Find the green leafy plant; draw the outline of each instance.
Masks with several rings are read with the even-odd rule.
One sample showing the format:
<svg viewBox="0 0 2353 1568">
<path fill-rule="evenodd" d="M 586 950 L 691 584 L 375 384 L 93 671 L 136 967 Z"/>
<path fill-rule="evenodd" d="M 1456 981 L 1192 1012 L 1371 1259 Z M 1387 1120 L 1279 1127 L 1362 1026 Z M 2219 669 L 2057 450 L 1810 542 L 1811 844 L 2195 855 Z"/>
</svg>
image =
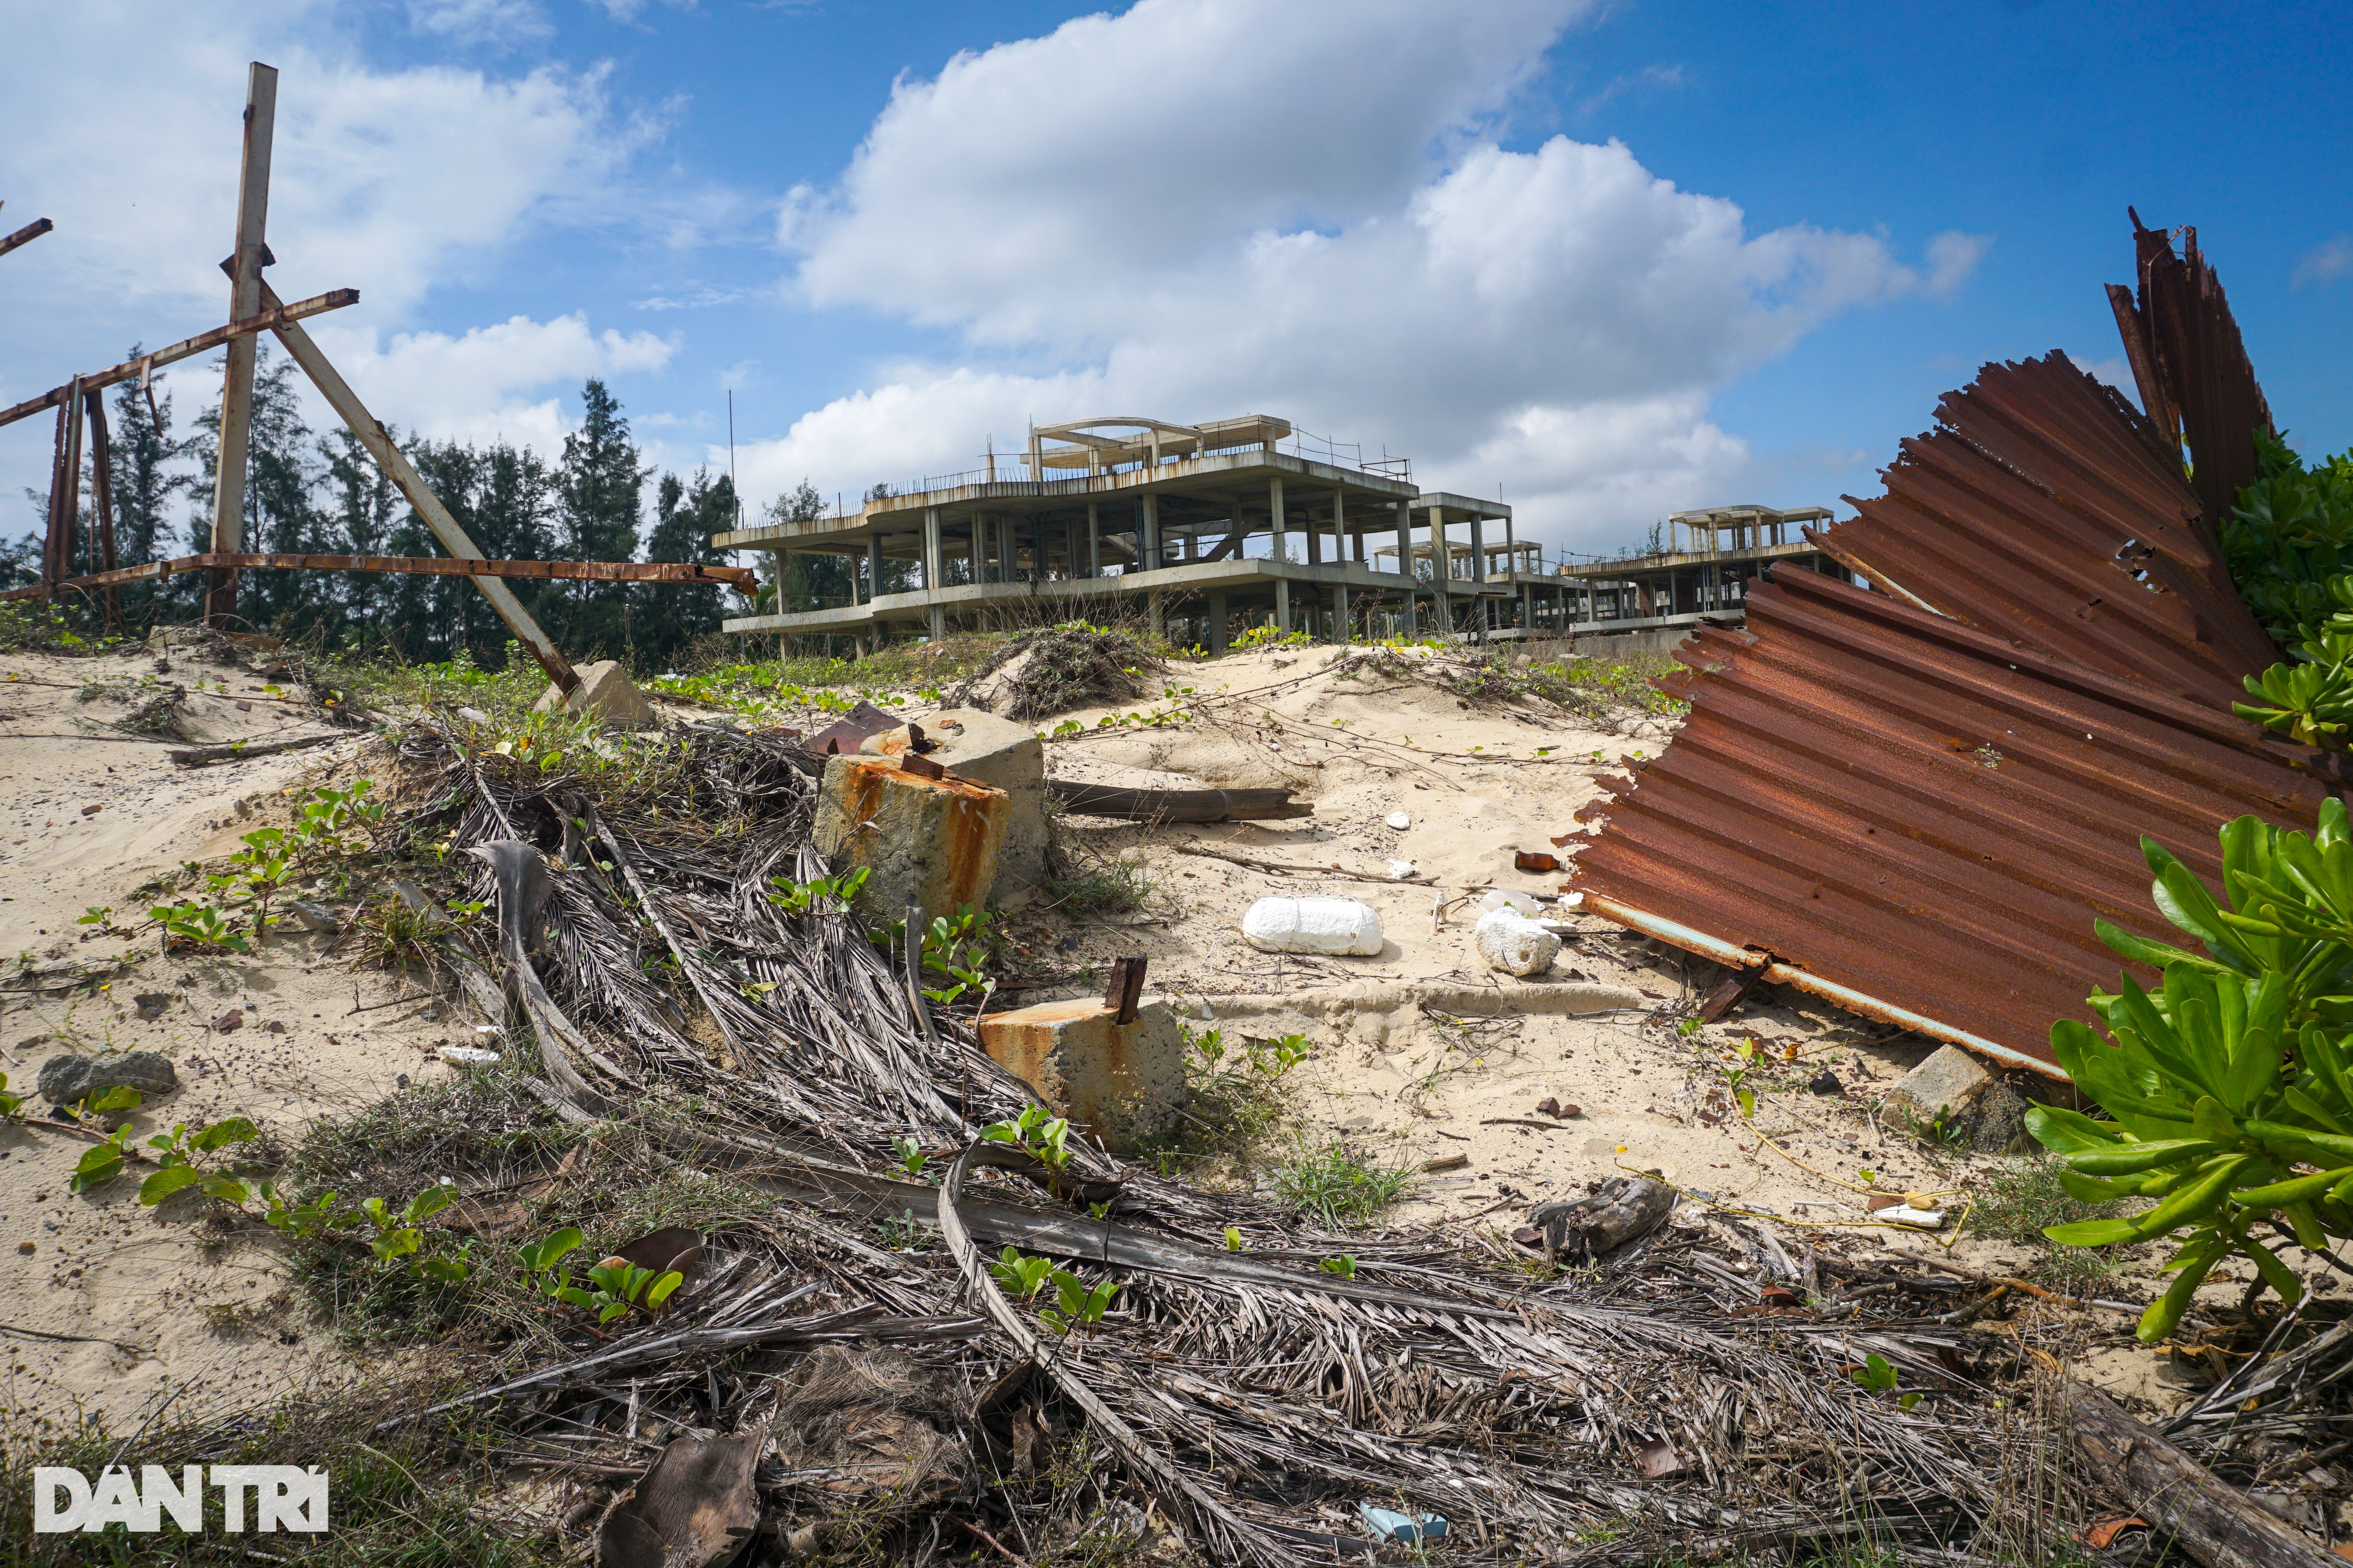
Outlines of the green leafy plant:
<svg viewBox="0 0 2353 1568">
<path fill-rule="evenodd" d="M 135 1157 L 129 1145 L 135 1132 L 127 1119 L 106 1134 L 102 1140 L 87 1149 L 78 1161 L 69 1178 L 69 1191 L 79 1194 L 111 1181 L 121 1174 L 127 1161 Z M 143 1100 L 136 1091 L 118 1086 L 75 1106 L 77 1114 L 137 1110 Z"/>
<path fill-rule="evenodd" d="M 1058 1176 L 1064 1169 L 1069 1160 L 1067 1119 L 1054 1116 L 1048 1109 L 1034 1104 L 1024 1109 L 1017 1118 L 990 1124 L 982 1130 L 983 1140 L 1010 1143 L 1039 1157 Z"/>
<path fill-rule="evenodd" d="M 1322 1259 L 1317 1267 L 1323 1271 L 1351 1279 L 1356 1278 L 1357 1268 L 1356 1260 L 1353 1255 L 1343 1254 L 1335 1257 Z"/>
<path fill-rule="evenodd" d="M 912 1179 L 920 1178 L 927 1162 L 927 1158 L 917 1141 L 902 1134 L 892 1139 L 893 1153 L 903 1173 Z"/>
<path fill-rule="evenodd" d="M 1024 1300 L 1031 1300 L 1046 1286 L 1055 1270 L 1050 1258 L 1022 1254 L 1017 1247 L 1008 1245 L 996 1261 L 989 1263 L 990 1271 L 1004 1289 Z"/>
<path fill-rule="evenodd" d="M 1226 1249 L 1229 1252 L 1239 1253 L 1244 1250 L 1241 1234 L 1237 1227 L 1230 1226 L 1224 1227 L 1223 1236 Z"/>
<path fill-rule="evenodd" d="M 2051 1033 L 2056 1060 L 2113 1121 L 2045 1105 L 2029 1110 L 2028 1130 L 2067 1163 L 2061 1184 L 2078 1201 L 2155 1200 L 2144 1212 L 2049 1226 L 2044 1234 L 2062 1244 L 2102 1247 L 2174 1237 L 2173 1284 L 2142 1316 L 2138 1336 L 2151 1343 L 2172 1332 L 2206 1275 L 2228 1256 L 2244 1256 L 2284 1301 L 2298 1301 L 2304 1288 L 2262 1233 L 2316 1252 L 2353 1233 L 2353 1045 L 2345 985 L 2353 946 L 2353 847 L 2342 803 L 2325 801 L 2316 835 L 2284 832 L 2250 816 L 2221 830 L 2227 907 L 2162 847 L 2144 839 L 2158 909 L 2205 948 L 2202 954 L 2133 937 L 2102 922 L 2098 933 L 2124 958 L 2161 965 L 2162 985 L 2147 992 L 2126 974 L 2118 994 L 2090 998 L 2109 1039 L 2078 1020 L 2060 1020 Z"/>
<path fill-rule="evenodd" d="M 1852 1370 L 1849 1376 L 1862 1387 L 1893 1395 L 1899 1408 L 1908 1411 L 1919 1402 L 1923 1395 L 1916 1392 L 1896 1394 L 1900 1376 L 1896 1368 L 1877 1352 L 1869 1352 L 1863 1368 Z"/>
<path fill-rule="evenodd" d="M 1231 639 L 1229 645 L 1230 651 L 1240 652 L 1261 647 L 1284 647 L 1307 646 L 1312 640 L 1306 633 L 1300 631 L 1284 632 L 1271 622 L 1250 628 Z"/>
<path fill-rule="evenodd" d="M 769 902 L 790 915 L 801 916 L 815 913 L 845 913 L 871 874 L 868 868 L 858 868 L 846 872 L 805 882 L 781 877 L 770 879 L 775 890 L 767 895 Z"/>
<path fill-rule="evenodd" d="M 153 1135 L 146 1141 L 149 1147 L 158 1150 L 158 1169 L 142 1182 L 138 1197 L 142 1205 L 154 1206 L 174 1194 L 195 1186 L 206 1194 L 242 1206 L 253 1196 L 249 1186 L 227 1169 L 212 1169 L 201 1158 L 259 1137 L 259 1129 L 248 1118 L 234 1116 L 208 1124 L 175 1123 L 169 1133 Z"/>
<path fill-rule="evenodd" d="M 1040 1317 L 1056 1333 L 1067 1335 L 1073 1328 L 1091 1327 L 1100 1321 L 1121 1286 L 1110 1279 L 1090 1287 L 1082 1278 L 1067 1270 L 1054 1268 L 1049 1275 L 1057 1293 L 1057 1305 L 1040 1309 Z"/>
<path fill-rule="evenodd" d="M 26 1113 L 25 1108 L 31 1097 L 12 1093 L 7 1090 L 8 1079 L 5 1072 L 0 1072 L 0 1122 L 23 1121 Z"/>
<path fill-rule="evenodd" d="M 955 917 L 935 916 L 922 936 L 921 967 L 946 976 L 955 984 L 923 991 L 924 996 L 944 1006 L 954 1003 L 971 988 L 993 993 L 994 983 L 983 970 L 987 951 L 993 940 L 989 929 L 991 917 L 966 905 L 959 905 Z"/>
<path fill-rule="evenodd" d="M 241 952 L 250 952 L 249 943 L 231 928 L 220 909 L 207 904 L 187 902 L 152 908 L 149 915 L 164 929 L 169 945 Z"/>
<path fill-rule="evenodd" d="M 1253 1070 L 1271 1079 L 1279 1079 L 1308 1056 L 1314 1047 L 1304 1034 L 1291 1034 L 1262 1043 L 1251 1040 L 1250 1065 Z"/>
</svg>

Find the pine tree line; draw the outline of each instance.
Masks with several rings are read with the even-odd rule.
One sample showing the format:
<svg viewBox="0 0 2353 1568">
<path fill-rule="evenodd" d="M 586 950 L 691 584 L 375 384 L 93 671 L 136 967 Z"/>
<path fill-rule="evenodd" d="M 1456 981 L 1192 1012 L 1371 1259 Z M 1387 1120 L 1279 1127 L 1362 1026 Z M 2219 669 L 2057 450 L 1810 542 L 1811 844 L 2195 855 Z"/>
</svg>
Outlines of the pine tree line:
<svg viewBox="0 0 2353 1568">
<path fill-rule="evenodd" d="M 633 561 L 683 563 L 728 564 L 708 539 L 736 526 L 735 491 L 727 475 L 662 473 L 654 485 L 653 525 L 640 535 L 645 487 L 656 470 L 644 463 L 620 405 L 598 379 L 584 387 L 584 419 L 554 465 L 525 446 L 395 439 L 483 554 L 493 559 Z M 435 556 L 447 553 L 348 429 L 314 432 L 301 416 L 295 364 L 263 349 L 255 379 L 246 496 L 245 548 L 252 552 Z M 461 579 L 353 573 L 253 571 L 239 584 L 239 614 L 252 626 L 285 637 L 317 638 L 328 647 L 391 652 L 410 662 L 444 660 L 463 651 L 487 668 L 501 665 L 510 635 L 474 584 Z M 175 437 L 173 399 L 159 374 L 151 395 L 133 381 L 116 388 L 109 415 L 117 562 L 126 565 L 209 550 L 220 413 L 215 403 Z M 642 667 L 665 665 L 737 607 L 728 591 L 714 585 L 512 581 L 515 595 L 575 661 L 621 656 Z M 200 575 L 121 588 L 125 621 L 133 628 L 195 616 L 201 606 Z M 36 580 L 40 552 L 38 534 L 0 549 L 0 584 Z M 79 573 L 99 570 L 94 507 L 84 484 Z M 47 497 L 28 489 L 26 496 L 46 523 Z"/>
</svg>

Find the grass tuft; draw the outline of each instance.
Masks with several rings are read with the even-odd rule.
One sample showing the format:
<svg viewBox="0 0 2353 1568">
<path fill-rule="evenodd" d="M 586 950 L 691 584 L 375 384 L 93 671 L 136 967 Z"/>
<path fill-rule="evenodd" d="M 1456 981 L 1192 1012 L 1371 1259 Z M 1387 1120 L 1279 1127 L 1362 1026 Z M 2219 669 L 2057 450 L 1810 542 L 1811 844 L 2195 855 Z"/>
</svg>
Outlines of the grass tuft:
<svg viewBox="0 0 2353 1568">
<path fill-rule="evenodd" d="M 1388 1164 L 1337 1142 L 1316 1149 L 1301 1142 L 1268 1173 L 1272 1192 L 1303 1215 L 1336 1230 L 1368 1222 L 1404 1194 L 1414 1174 L 1410 1163 Z"/>
</svg>

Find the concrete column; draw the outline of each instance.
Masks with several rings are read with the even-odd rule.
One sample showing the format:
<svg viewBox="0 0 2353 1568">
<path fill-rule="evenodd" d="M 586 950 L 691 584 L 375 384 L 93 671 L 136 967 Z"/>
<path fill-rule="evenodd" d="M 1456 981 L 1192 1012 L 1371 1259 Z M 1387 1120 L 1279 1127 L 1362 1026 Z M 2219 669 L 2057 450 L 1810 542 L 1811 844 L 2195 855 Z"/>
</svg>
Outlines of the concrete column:
<svg viewBox="0 0 2353 1568">
<path fill-rule="evenodd" d="M 982 516 L 976 512 L 971 515 L 969 521 L 967 552 L 970 582 L 976 584 L 985 581 L 984 539 L 985 524 Z"/>
<path fill-rule="evenodd" d="M 943 584 L 944 558 L 939 512 L 936 508 L 927 508 L 924 512 L 923 529 L 922 560 L 924 587 L 928 591 L 937 590 Z"/>
<path fill-rule="evenodd" d="M 867 592 L 869 604 L 880 594 L 882 562 L 882 553 L 879 533 L 869 537 Z"/>
<path fill-rule="evenodd" d="M 1336 487 L 1333 493 L 1333 518 L 1334 542 L 1333 559 L 1335 563 L 1345 563 L 1349 558 L 1348 538 L 1345 527 L 1345 490 Z"/>
<path fill-rule="evenodd" d="M 1146 570 L 1155 570 L 1163 564 L 1162 542 L 1160 533 L 1156 494 L 1147 491 L 1139 500 L 1141 518 L 1139 530 L 1141 554 L 1140 565 Z"/>
<path fill-rule="evenodd" d="M 1524 630 L 1532 633 L 1535 628 L 1536 607 L 1534 583 L 1523 583 L 1521 586 L 1522 612 L 1521 625 Z"/>
<path fill-rule="evenodd" d="M 1398 516 L 1397 546 L 1402 577 L 1401 581 L 1398 636 L 1410 640 L 1416 634 L 1416 619 L 1413 586 L 1414 583 L 1411 549 L 1410 505 L 1400 501 L 1396 507 Z"/>
<path fill-rule="evenodd" d="M 1287 635 L 1291 629 L 1289 580 L 1279 575 L 1275 582 L 1275 605 L 1274 616 L 1278 635 Z"/>
<path fill-rule="evenodd" d="M 1271 548 L 1275 559 L 1280 561 L 1288 559 L 1288 542 L 1283 485 L 1281 477 L 1275 477 L 1269 481 L 1270 490 Z"/>
<path fill-rule="evenodd" d="M 1087 504 L 1085 574 L 1090 577 L 1101 576 L 1101 542 L 1099 503 L 1091 500 Z"/>
<path fill-rule="evenodd" d="M 1349 591 L 1345 583 L 1335 586 L 1333 636 L 1332 640 L 1341 643 L 1351 641 Z"/>
<path fill-rule="evenodd" d="M 1211 656 L 1222 656 L 1228 649 L 1228 621 L 1229 614 L 1226 593 L 1222 590 L 1212 590 L 1207 595 L 1207 614 L 1206 644 Z"/>
<path fill-rule="evenodd" d="M 1440 637 L 1451 637 L 1453 629 L 1450 589 L 1451 563 L 1441 508 L 1434 505 L 1429 509 L 1429 529 L 1433 564 L 1434 606 Z"/>
</svg>

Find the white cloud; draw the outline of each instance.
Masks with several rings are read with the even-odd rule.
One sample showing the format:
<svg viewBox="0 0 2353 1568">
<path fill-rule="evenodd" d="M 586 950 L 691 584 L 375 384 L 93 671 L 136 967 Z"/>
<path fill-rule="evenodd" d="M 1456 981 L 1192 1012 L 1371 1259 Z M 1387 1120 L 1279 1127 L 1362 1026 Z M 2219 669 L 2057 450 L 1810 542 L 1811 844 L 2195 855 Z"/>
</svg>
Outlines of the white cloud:
<svg viewBox="0 0 2353 1568">
<path fill-rule="evenodd" d="M 407 8 L 411 29 L 466 43 L 501 45 L 547 36 L 554 30 L 534 0 L 410 0 Z"/>
<path fill-rule="evenodd" d="M 586 378 L 661 370 L 675 353 L 675 344 L 648 332 L 594 331 L 583 315 L 574 314 L 542 322 L 522 316 L 458 336 L 428 331 L 396 333 L 381 347 L 375 331 L 337 329 L 327 317 L 314 327 L 314 335 L 376 418 L 434 439 L 483 442 L 502 439 L 533 447 L 549 458 L 560 451 L 566 424 L 555 399 L 533 399 L 522 395 L 551 385 L 575 386 Z"/>
<path fill-rule="evenodd" d="M 1535 533 L 1556 541 L 1615 536 L 1672 508 L 1721 499 L 1752 467 L 1747 448 L 1707 420 L 1710 396 L 1835 313 L 1908 296 L 1950 294 L 1970 275 L 1989 240 L 1940 234 L 1907 266 L 1882 237 L 1798 225 L 1751 235 L 1736 205 L 1658 179 L 1624 146 L 1553 138 L 1530 151 L 1507 150 L 1490 132 L 1562 30 L 1586 10 L 1577 0 L 1511 0 L 1469 8 L 1425 4 L 1143 0 L 1124 15 L 1081 17 L 1047 37 L 956 58 L 932 81 L 902 81 L 836 187 L 795 190 L 779 217 L 779 238 L 800 256 L 796 287 L 813 306 L 858 306 L 951 329 L 963 339 L 962 364 L 902 367 L 882 384 L 812 413 L 744 464 L 746 483 L 810 474 L 828 490 L 975 467 L 985 432 L 1115 411 L 1187 420 L 1258 411 L 1414 457 L 1423 484 L 1492 495 L 1499 480 Z"/>
<path fill-rule="evenodd" d="M 2292 280 L 2292 287 L 2298 288 L 2315 284 L 2325 285 L 2353 275 L 2353 237 L 2339 235 L 2307 252 L 2300 259 Z"/>
</svg>

